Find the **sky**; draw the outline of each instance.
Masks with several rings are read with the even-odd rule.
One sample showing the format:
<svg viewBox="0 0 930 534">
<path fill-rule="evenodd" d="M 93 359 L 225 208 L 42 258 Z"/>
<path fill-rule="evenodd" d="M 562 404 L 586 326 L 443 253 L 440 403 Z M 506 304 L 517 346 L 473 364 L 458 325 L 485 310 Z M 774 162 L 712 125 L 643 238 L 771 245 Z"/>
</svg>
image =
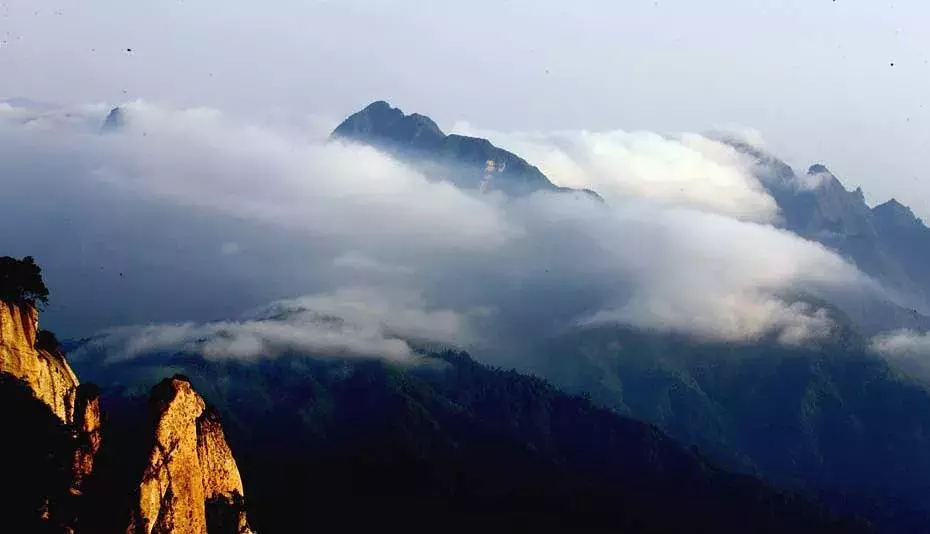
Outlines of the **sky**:
<svg viewBox="0 0 930 534">
<path fill-rule="evenodd" d="M 930 218 L 930 191 L 925 148 L 930 140 L 930 37 L 925 30 L 930 5 L 920 1 L 824 0 L 631 0 L 626 2 L 529 0 L 446 2 L 414 0 L 276 0 L 264 2 L 237 0 L 5 0 L 0 3 L 0 97 L 23 97 L 66 105 L 144 100 L 176 107 L 210 106 L 238 116 L 320 125 L 337 120 L 375 99 L 386 99 L 407 111 L 428 114 L 446 128 L 463 121 L 481 128 L 503 132 L 605 131 L 702 132 L 721 129 L 758 130 L 769 148 L 799 168 L 823 161 L 851 188 L 862 185 L 871 203 L 895 196 Z"/>
</svg>

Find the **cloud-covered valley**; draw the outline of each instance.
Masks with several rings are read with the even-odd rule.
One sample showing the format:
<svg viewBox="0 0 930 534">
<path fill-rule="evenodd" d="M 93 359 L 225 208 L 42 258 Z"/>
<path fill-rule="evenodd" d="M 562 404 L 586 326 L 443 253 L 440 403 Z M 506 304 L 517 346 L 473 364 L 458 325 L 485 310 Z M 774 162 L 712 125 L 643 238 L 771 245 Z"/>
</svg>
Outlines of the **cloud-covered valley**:
<svg viewBox="0 0 930 534">
<path fill-rule="evenodd" d="M 46 324 L 67 337 L 91 337 L 118 358 L 158 350 L 194 350 L 210 357 L 248 357 L 295 349 L 407 360 L 414 355 L 408 340 L 437 342 L 471 349 L 479 358 L 502 348 L 518 350 L 522 341 L 587 324 L 610 322 L 713 340 L 742 341 L 773 334 L 784 343 L 797 344 L 829 334 L 832 322 L 824 310 L 795 296 L 879 291 L 872 282 L 847 262 L 821 246 L 769 225 L 778 218 L 777 206 L 752 173 L 751 163 L 725 145 L 698 135 L 560 133 L 548 136 L 492 135 L 492 140 L 536 163 L 559 185 L 593 188 L 607 200 L 604 204 L 581 196 L 540 193 L 517 199 L 463 190 L 428 176 L 370 147 L 316 139 L 301 130 L 243 123 L 214 110 L 175 110 L 137 101 L 124 106 L 126 127 L 117 132 L 99 133 L 106 107 L 47 111 L 0 109 L 0 219 L 3 254 L 35 256 L 53 293 Z"/>
</svg>

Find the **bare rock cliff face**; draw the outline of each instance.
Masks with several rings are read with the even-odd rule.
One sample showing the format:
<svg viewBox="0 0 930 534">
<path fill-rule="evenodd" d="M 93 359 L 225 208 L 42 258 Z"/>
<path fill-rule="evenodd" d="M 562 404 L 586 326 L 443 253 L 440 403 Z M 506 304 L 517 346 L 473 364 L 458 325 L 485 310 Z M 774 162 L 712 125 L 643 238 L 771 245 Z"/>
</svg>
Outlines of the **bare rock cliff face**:
<svg viewBox="0 0 930 534">
<path fill-rule="evenodd" d="M 76 443 L 72 465 L 72 493 L 81 494 L 86 480 L 92 473 L 94 462 L 101 445 L 101 430 L 102 422 L 99 399 L 100 393 L 98 388 L 92 384 L 83 384 L 77 388 L 73 427 L 75 431 Z"/>
<path fill-rule="evenodd" d="M 74 532 L 68 525 L 76 521 L 78 501 L 72 500 L 81 496 L 87 479 L 92 473 L 95 458 L 101 445 L 101 420 L 98 388 L 90 384 L 81 385 L 56 343 L 39 343 L 38 314 L 35 306 L 0 301 L 0 372 L 22 381 L 37 400 L 45 404 L 63 424 L 70 436 L 68 445 L 73 448 L 70 460 L 70 486 L 65 493 L 65 488 L 53 487 L 45 488 L 49 497 L 40 514 L 50 526 L 57 525 L 64 532 Z"/>
<path fill-rule="evenodd" d="M 242 479 L 218 418 L 184 377 L 165 379 L 153 389 L 151 397 L 155 427 L 148 443 L 108 452 L 111 458 L 138 454 L 148 460 L 140 483 L 127 481 L 132 488 L 121 482 L 108 479 L 112 472 L 101 474 L 94 472 L 95 463 L 106 464 L 100 459 L 103 425 L 99 388 L 92 384 L 80 384 L 52 335 L 38 331 L 38 313 L 34 306 L 0 302 L 0 375 L 17 382 L 8 384 L 11 394 L 20 393 L 22 403 L 33 403 L 47 416 L 50 435 L 57 436 L 55 443 L 35 442 L 35 447 L 47 446 L 55 455 L 54 461 L 36 460 L 37 465 L 49 464 L 48 487 L 35 488 L 44 504 L 35 509 L 35 518 L 49 532 L 77 533 L 101 531 L 94 526 L 98 514 L 121 513 L 107 509 L 107 500 L 118 494 L 128 495 L 134 490 L 133 510 L 128 532 L 134 534 L 252 534 L 246 517 Z M 43 423 L 30 417 L 25 423 Z M 24 439 L 41 439 L 28 433 Z M 121 530 L 124 519 L 115 518 Z M 92 503 L 104 503 L 101 509 Z"/>
<path fill-rule="evenodd" d="M 201 534 L 218 532 L 251 533 L 244 511 L 242 480 L 218 420 L 207 408 L 203 400 L 184 377 L 175 377 L 164 381 L 154 388 L 151 401 L 155 414 L 155 430 L 146 468 L 138 490 L 138 504 L 127 532 L 131 534 L 166 534 L 170 533 Z"/>
<path fill-rule="evenodd" d="M 0 301 L 0 371 L 14 376 L 26 382 L 31 388 L 37 398 L 47 404 L 62 421 L 69 424 L 74 423 L 74 411 L 77 389 L 80 383 L 59 349 L 36 349 L 36 342 L 38 331 L 38 313 L 34 306 L 20 305 Z"/>
</svg>

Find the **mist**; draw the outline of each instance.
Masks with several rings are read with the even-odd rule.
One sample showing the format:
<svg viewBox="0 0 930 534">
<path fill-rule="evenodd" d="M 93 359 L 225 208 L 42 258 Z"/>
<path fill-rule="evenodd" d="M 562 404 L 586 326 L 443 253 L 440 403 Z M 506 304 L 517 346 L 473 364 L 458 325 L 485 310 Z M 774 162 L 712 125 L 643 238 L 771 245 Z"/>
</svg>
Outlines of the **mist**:
<svg viewBox="0 0 930 534">
<path fill-rule="evenodd" d="M 747 161 L 726 146 L 699 135 L 557 133 L 520 143 L 521 135 L 509 134 L 503 145 L 532 160 L 535 154 L 556 183 L 593 189 L 606 198 L 605 204 L 581 195 L 539 193 L 522 198 L 460 190 L 369 147 L 323 140 L 313 132 L 239 120 L 212 109 L 174 109 L 140 101 L 122 105 L 127 121 L 123 130 L 100 134 L 105 105 L 50 111 L 7 109 L 0 115 L 0 175 L 5 176 L 0 208 L 3 252 L 12 256 L 33 255 L 43 269 L 53 300 L 42 322 L 62 337 L 91 338 L 117 359 L 174 348 L 216 357 L 253 357 L 298 349 L 405 360 L 415 357 L 408 340 L 429 341 L 470 350 L 480 358 L 522 348 L 530 340 L 585 325 L 607 323 L 686 334 L 707 341 L 750 341 L 773 335 L 784 344 L 802 344 L 829 335 L 833 324 L 826 310 L 792 295 L 881 293 L 876 284 L 831 251 L 771 226 L 778 210 L 753 177 Z"/>
<path fill-rule="evenodd" d="M 699 134 L 687 133 L 670 136 L 652 132 L 629 132 L 618 130 L 600 132 L 582 131 L 565 131 L 550 133 L 517 132 L 511 133 L 484 130 L 460 122 L 455 129 L 471 135 L 487 138 L 500 146 L 504 146 L 534 163 L 558 186 L 594 189 L 612 203 L 638 198 L 666 207 L 684 207 L 725 215 L 742 220 L 761 222 L 774 222 L 778 220 L 778 208 L 753 173 L 757 163 L 753 158 L 720 141 Z M 761 139 L 754 139 L 753 144 L 762 144 Z"/>
</svg>

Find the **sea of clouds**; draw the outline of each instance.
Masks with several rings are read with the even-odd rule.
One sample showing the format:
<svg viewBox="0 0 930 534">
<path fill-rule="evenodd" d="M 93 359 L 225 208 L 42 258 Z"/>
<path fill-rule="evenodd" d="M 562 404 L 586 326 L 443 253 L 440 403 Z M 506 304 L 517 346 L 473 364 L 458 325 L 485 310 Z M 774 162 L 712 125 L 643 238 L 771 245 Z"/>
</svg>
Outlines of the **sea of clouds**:
<svg viewBox="0 0 930 534">
<path fill-rule="evenodd" d="M 537 337 L 588 325 L 614 324 L 685 334 L 712 341 L 752 341 L 772 334 L 782 343 L 796 345 L 828 336 L 833 324 L 826 310 L 796 296 L 877 291 L 875 284 L 853 266 L 824 247 L 777 228 L 778 208 L 757 177 L 754 161 L 727 144 L 699 134 L 662 135 L 649 132 L 563 132 L 540 134 L 486 132 L 463 124 L 458 130 L 480 134 L 536 164 L 558 185 L 595 190 L 606 200 L 603 204 L 582 195 L 540 193 L 521 198 L 457 189 L 370 147 L 326 139 L 298 127 L 247 123 L 212 109 L 174 109 L 140 101 L 123 104 L 124 127 L 112 133 L 99 131 L 108 106 L 59 109 L 0 106 L 0 244 L 5 255 L 33 255 L 43 267 L 53 300 L 42 322 L 66 337 L 91 338 L 117 358 L 173 349 L 198 352 L 210 357 L 257 357 L 293 350 L 414 359 L 410 340 L 437 342 L 472 350 L 478 357 Z"/>
</svg>

